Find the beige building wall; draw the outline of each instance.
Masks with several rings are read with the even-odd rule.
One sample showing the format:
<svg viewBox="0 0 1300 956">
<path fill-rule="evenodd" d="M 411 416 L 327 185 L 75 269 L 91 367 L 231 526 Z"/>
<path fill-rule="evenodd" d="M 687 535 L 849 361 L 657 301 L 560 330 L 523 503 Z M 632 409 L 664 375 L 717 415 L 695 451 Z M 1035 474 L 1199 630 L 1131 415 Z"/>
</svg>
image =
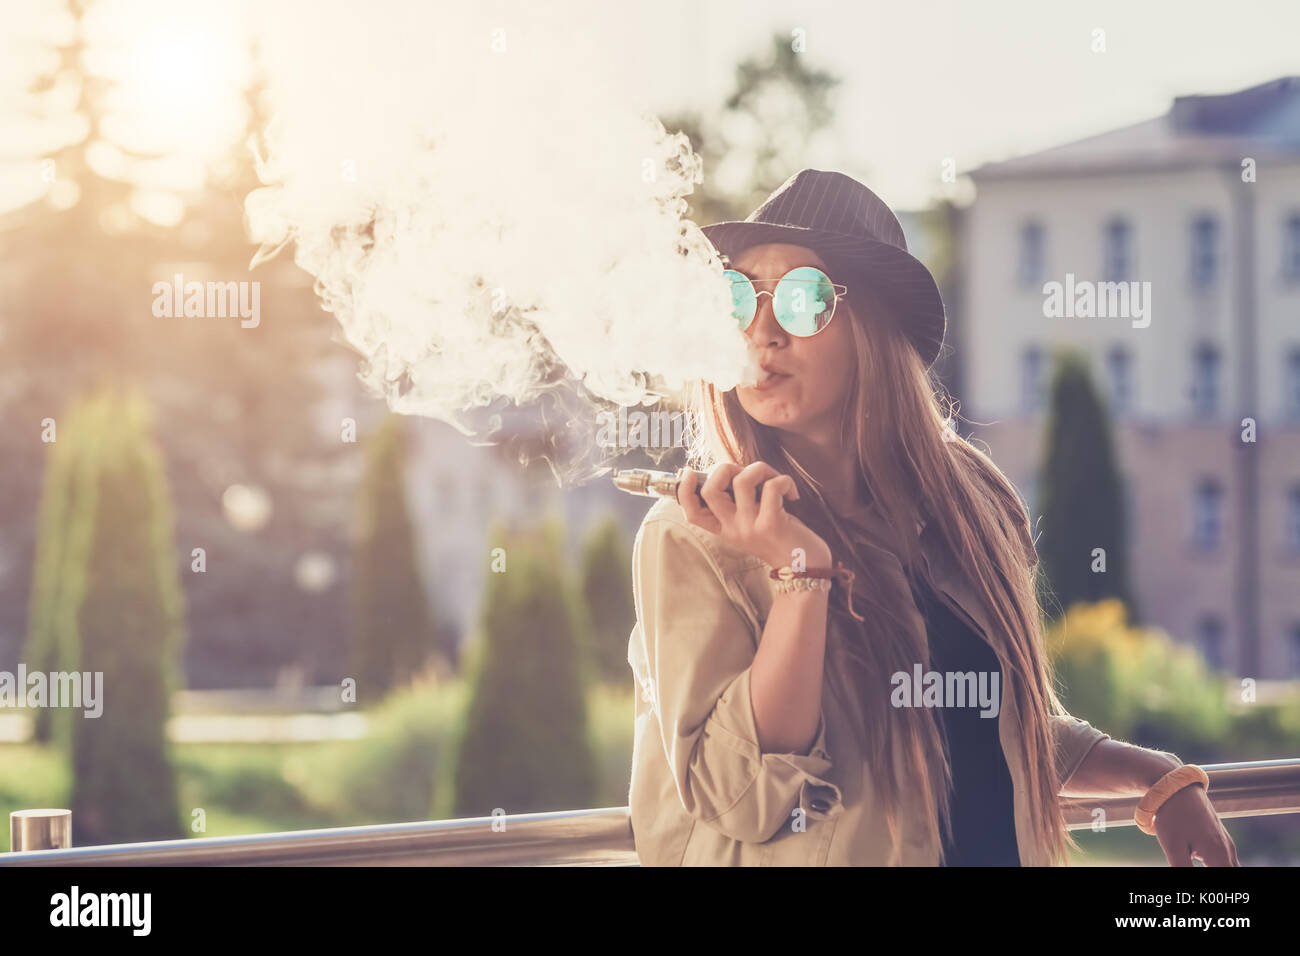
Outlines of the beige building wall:
<svg viewBox="0 0 1300 956">
<path fill-rule="evenodd" d="M 1028 346 L 1074 345 L 1089 354 L 1096 383 L 1105 396 L 1110 392 L 1105 353 L 1118 346 L 1131 354 L 1131 409 L 1116 419 L 1117 452 L 1130 499 L 1129 569 L 1144 622 L 1167 629 L 1177 640 L 1194 642 L 1203 617 L 1216 614 L 1223 623 L 1222 654 L 1227 669 L 1237 671 L 1242 659 L 1242 608 L 1237 596 L 1243 562 L 1240 455 L 1256 455 L 1260 485 L 1251 505 L 1258 521 L 1259 669 L 1258 677 L 1297 677 L 1300 650 L 1300 560 L 1290 528 L 1289 490 L 1300 484 L 1300 422 L 1290 415 L 1286 402 L 1287 353 L 1300 347 L 1300 284 L 1285 279 L 1282 268 L 1286 218 L 1300 212 L 1300 162 L 1260 164 L 1254 195 L 1254 282 L 1257 334 L 1252 381 L 1245 381 L 1238 308 L 1239 172 L 1217 166 L 981 181 L 964 229 L 963 418 L 979 425 L 971 429 L 1030 502 L 1031 517 L 1037 517 L 1037 471 L 1042 455 L 1046 410 L 1025 405 L 1023 354 Z M 1019 277 L 1021 223 L 1034 218 L 1044 227 L 1044 280 L 1103 280 L 1104 229 L 1112 216 L 1122 216 L 1132 225 L 1134 248 L 1132 280 L 1151 283 L 1151 325 L 1137 329 L 1128 318 L 1047 318 L 1041 283 L 1025 287 Z M 1219 280 L 1209 289 L 1197 290 L 1189 279 L 1192 223 L 1199 214 L 1213 214 L 1220 226 Z M 1216 479 L 1223 491 L 1221 548 L 1204 554 L 1193 545 L 1194 487 L 1203 477 Z M 1221 353 L 1219 414 L 1208 420 L 1196 414 L 1192 393 L 1194 353 L 1200 343 L 1213 343 Z M 1257 442 L 1241 442 L 1242 411 L 1252 390 Z"/>
</svg>

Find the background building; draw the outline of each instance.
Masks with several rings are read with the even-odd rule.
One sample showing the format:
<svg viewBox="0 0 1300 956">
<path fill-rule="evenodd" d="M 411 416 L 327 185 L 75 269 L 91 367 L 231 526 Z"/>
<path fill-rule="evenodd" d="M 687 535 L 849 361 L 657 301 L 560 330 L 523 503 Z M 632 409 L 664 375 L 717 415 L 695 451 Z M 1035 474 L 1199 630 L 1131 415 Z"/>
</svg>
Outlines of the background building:
<svg viewBox="0 0 1300 956">
<path fill-rule="evenodd" d="M 1300 77 L 1288 77 L 1226 95 L 1178 97 L 1163 116 L 1045 151 L 986 165 L 971 173 L 978 193 L 961 226 L 962 413 L 1037 513 L 1036 472 L 1042 456 L 1051 349 L 1073 344 L 1089 354 L 1095 380 L 1111 406 L 1126 491 L 1131 575 L 1143 620 L 1200 645 L 1209 662 L 1246 676 L 1300 676 Z M 1068 281 L 1150 283 L 1149 323 L 1132 317 L 1046 317 L 1044 283 Z M 1256 441 L 1243 441 L 1244 419 L 1255 422 Z"/>
</svg>

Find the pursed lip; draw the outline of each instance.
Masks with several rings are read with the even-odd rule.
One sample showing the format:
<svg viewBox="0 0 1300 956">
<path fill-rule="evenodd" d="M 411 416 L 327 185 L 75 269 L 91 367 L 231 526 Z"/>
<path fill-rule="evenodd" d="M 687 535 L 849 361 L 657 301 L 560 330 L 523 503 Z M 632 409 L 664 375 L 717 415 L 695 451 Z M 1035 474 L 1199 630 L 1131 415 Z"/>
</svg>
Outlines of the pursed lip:
<svg viewBox="0 0 1300 956">
<path fill-rule="evenodd" d="M 790 377 L 790 373 L 784 372 L 774 367 L 763 365 L 759 365 L 765 376 L 753 387 L 759 390 L 764 390 L 776 386 L 786 379 Z"/>
</svg>

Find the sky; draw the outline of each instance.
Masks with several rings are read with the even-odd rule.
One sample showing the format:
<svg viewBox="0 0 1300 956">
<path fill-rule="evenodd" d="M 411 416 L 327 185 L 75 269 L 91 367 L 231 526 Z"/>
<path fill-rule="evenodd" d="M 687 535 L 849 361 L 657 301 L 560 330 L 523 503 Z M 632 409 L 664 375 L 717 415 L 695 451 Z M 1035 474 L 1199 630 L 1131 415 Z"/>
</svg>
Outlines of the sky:
<svg viewBox="0 0 1300 956">
<path fill-rule="evenodd" d="M 1043 148 L 1162 114 L 1176 95 L 1227 92 L 1300 71 L 1300 2 L 1293 0 L 1086 2 L 911 0 L 905 3 L 751 0 L 664 0 L 651 4 L 606 4 L 593 10 L 557 0 L 551 4 L 558 30 L 570 31 L 579 19 L 610 73 L 592 81 L 617 83 L 664 115 L 686 108 L 714 109 L 732 85 L 735 63 L 767 46 L 771 34 L 800 30 L 813 65 L 844 78 L 835 100 L 837 123 L 824 139 L 809 145 L 809 165 L 839 169 L 867 183 L 895 208 L 917 208 L 951 189 L 939 179 L 940 164 L 951 156 L 960 174 L 985 162 Z M 203 117 L 216 111 L 203 97 L 235 74 L 239 54 L 228 47 L 240 4 L 192 0 L 100 0 L 119 34 L 129 37 L 138 105 L 166 111 L 164 123 L 183 129 L 187 143 L 202 139 Z M 6 25 L 7 66 L 0 68 L 0 130 L 8 140 L 18 128 L 11 112 L 22 53 L 50 0 L 0 0 Z M 518 0 L 484 0 L 482 7 L 507 19 Z M 0 204 L 7 205 L 15 179 L 0 175 Z M 1097 30 L 1104 31 L 1105 52 L 1093 52 Z M 265 0 L 256 9 L 274 9 L 286 0 Z M 187 111 L 184 97 L 203 105 Z M 188 48 L 197 35 L 207 47 Z M 327 11 L 330 0 L 312 6 Z"/>
<path fill-rule="evenodd" d="M 733 81 L 732 65 L 776 31 L 805 30 L 807 56 L 844 79 L 836 104 L 839 129 L 824 147 L 824 162 L 864 181 L 896 208 L 917 208 L 945 192 L 938 174 L 943 157 L 954 157 L 959 174 L 983 163 L 1045 148 L 1160 115 L 1178 95 L 1229 92 L 1300 71 L 1300 1 L 1191 2 L 1091 0 L 1084 2 L 919 0 L 879 3 L 671 0 L 672 15 L 642 35 L 648 42 L 628 46 L 646 70 L 663 49 L 681 68 L 657 70 L 665 103 L 716 103 Z M 1104 30 L 1105 52 L 1092 52 L 1096 29 Z"/>
</svg>

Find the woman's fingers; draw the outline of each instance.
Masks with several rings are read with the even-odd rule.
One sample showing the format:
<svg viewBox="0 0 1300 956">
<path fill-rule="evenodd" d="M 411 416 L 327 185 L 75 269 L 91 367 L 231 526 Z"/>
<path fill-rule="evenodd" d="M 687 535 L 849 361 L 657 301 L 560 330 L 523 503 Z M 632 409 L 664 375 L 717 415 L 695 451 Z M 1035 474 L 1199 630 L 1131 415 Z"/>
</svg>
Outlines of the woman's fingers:
<svg viewBox="0 0 1300 956">
<path fill-rule="evenodd" d="M 820 563 L 829 562 L 831 555 L 826 543 L 794 515 L 785 510 L 784 499 L 799 500 L 798 488 L 793 477 L 779 472 L 765 462 L 754 462 L 743 468 L 735 463 L 725 462 L 715 466 L 700 484 L 698 474 L 678 473 L 677 499 L 689 522 L 717 534 L 729 545 L 757 556 L 777 568 L 801 552 Z"/>
<path fill-rule="evenodd" d="M 787 474 L 777 476 L 766 481 L 761 488 L 761 501 L 759 505 L 759 521 L 767 527 L 775 527 L 785 507 L 784 503 L 785 497 L 796 502 L 799 498 L 797 487 L 793 477 Z"/>
<path fill-rule="evenodd" d="M 765 462 L 759 461 L 750 464 L 737 473 L 731 482 L 731 486 L 736 506 L 736 516 L 738 521 L 746 527 L 751 527 L 757 519 L 759 511 L 758 486 L 760 482 L 773 480 L 778 474 L 775 469 Z"/>
<path fill-rule="evenodd" d="M 684 511 L 689 522 L 715 533 L 720 532 L 720 523 L 701 502 L 696 493 L 698 485 L 698 475 L 692 470 L 684 468 L 679 473 L 680 478 L 678 486 L 677 501 Z"/>
<path fill-rule="evenodd" d="M 1194 853 L 1206 866 L 1232 866 L 1237 865 L 1235 859 L 1235 847 L 1231 847 L 1231 838 L 1222 829 L 1221 823 L 1217 825 L 1221 831 L 1210 836 L 1198 836 L 1194 846 Z"/>
<path fill-rule="evenodd" d="M 1156 818 L 1156 834 L 1161 847 L 1172 866 L 1192 866 L 1197 858 L 1206 866 L 1237 866 L 1235 846 L 1203 790 L 1197 787 L 1190 787 L 1170 797 Z"/>
<path fill-rule="evenodd" d="M 1192 857 L 1190 844 L 1176 836 L 1166 836 L 1157 831 L 1157 839 L 1170 865 L 1174 867 L 1190 867 L 1194 865 Z"/>
<path fill-rule="evenodd" d="M 774 553 L 771 544 L 778 538 L 788 544 L 792 534 L 791 521 L 799 522 L 785 511 L 784 499 L 798 500 L 798 491 L 793 477 L 779 472 L 769 464 L 759 461 L 744 467 L 728 462 L 717 464 L 697 489 L 698 475 L 681 472 L 677 496 L 689 522 L 721 536 L 733 545 L 761 556 Z M 784 557 L 786 548 L 783 544 L 779 550 Z"/>
<path fill-rule="evenodd" d="M 741 469 L 735 463 L 725 462 L 717 464 L 709 474 L 700 491 L 709 511 L 717 520 L 723 529 L 730 529 L 736 517 L 736 506 L 727 490 L 734 477 Z"/>
</svg>

